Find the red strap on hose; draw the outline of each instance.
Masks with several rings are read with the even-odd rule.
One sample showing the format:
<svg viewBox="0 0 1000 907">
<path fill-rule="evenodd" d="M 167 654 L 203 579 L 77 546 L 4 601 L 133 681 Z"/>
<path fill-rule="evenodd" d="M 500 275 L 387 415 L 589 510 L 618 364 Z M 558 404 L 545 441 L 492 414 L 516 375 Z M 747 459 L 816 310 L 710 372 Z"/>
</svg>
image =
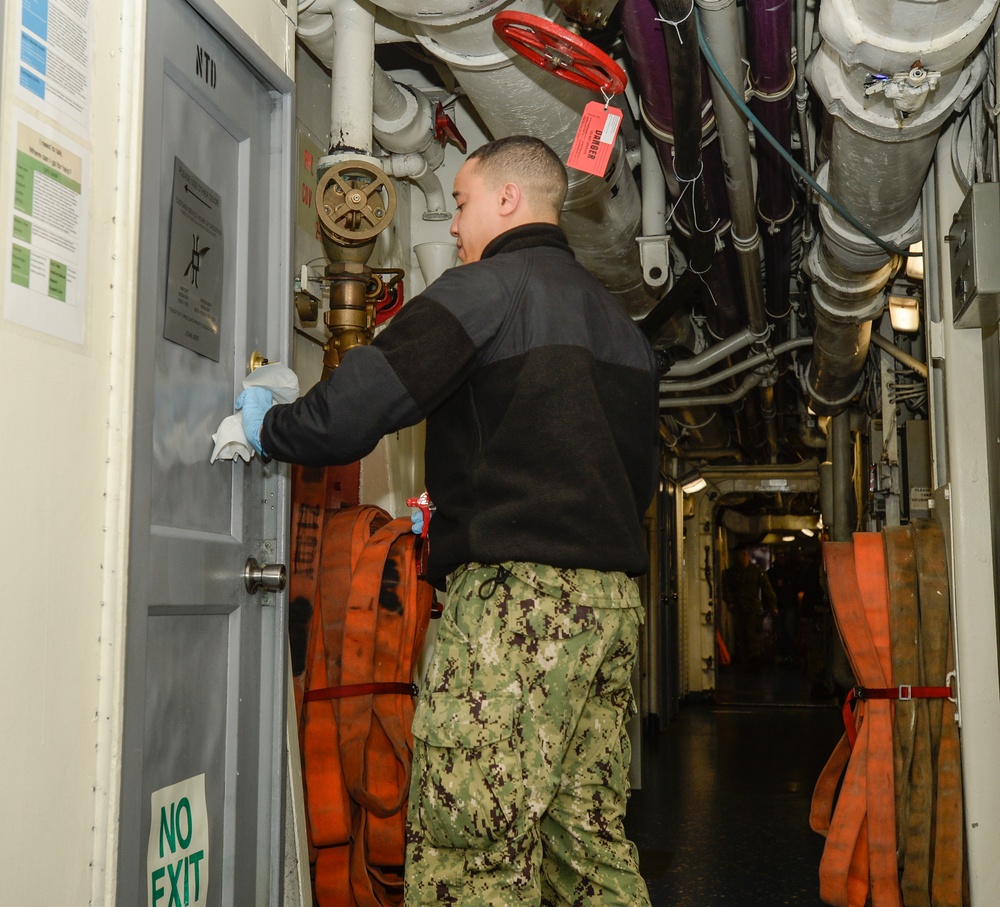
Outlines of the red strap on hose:
<svg viewBox="0 0 1000 907">
<path fill-rule="evenodd" d="M 851 705 L 852 701 L 879 700 L 891 700 L 908 701 L 914 699 L 954 699 L 955 694 L 950 686 L 915 686 L 901 684 L 895 687 L 872 687 L 856 686 L 849 691 L 842 709 L 842 713 L 849 743 L 852 749 L 857 739 L 856 723 Z"/>
<path fill-rule="evenodd" d="M 353 696 L 385 694 L 403 694 L 414 696 L 418 695 L 418 688 L 414 683 L 392 682 L 372 682 L 324 688 L 309 691 L 304 694 L 304 702 L 338 699 Z"/>
</svg>

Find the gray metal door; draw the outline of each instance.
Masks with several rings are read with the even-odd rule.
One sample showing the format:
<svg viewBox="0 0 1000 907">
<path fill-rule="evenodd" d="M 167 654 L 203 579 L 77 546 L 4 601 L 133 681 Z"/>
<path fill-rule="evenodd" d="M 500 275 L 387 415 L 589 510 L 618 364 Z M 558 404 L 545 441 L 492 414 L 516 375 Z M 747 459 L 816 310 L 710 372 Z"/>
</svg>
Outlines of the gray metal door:
<svg viewBox="0 0 1000 907">
<path fill-rule="evenodd" d="M 279 904 L 284 758 L 283 740 L 286 649 L 284 594 L 246 591 L 243 574 L 249 557 L 265 563 L 285 562 L 288 482 L 276 464 L 211 461 L 212 434 L 232 408 L 253 351 L 287 362 L 290 335 L 291 179 L 293 151 L 291 84 L 210 0 L 156 0 L 148 3 L 142 169 L 128 615 L 117 894 L 120 905 L 248 905 Z"/>
</svg>

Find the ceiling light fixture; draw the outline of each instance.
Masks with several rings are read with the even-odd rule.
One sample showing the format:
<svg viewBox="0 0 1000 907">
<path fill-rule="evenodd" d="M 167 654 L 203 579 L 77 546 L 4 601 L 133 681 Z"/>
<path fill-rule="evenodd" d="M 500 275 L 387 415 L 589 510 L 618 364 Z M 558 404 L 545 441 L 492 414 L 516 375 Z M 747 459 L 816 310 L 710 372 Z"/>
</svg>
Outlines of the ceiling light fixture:
<svg viewBox="0 0 1000 907">
<path fill-rule="evenodd" d="M 888 298 L 889 313 L 893 331 L 911 333 L 918 331 L 920 326 L 919 300 L 916 296 L 890 294 Z"/>
<path fill-rule="evenodd" d="M 906 258 L 905 272 L 907 276 L 913 279 L 924 280 L 924 265 L 922 241 L 918 241 L 910 245 L 908 250 L 911 254 Z"/>
<path fill-rule="evenodd" d="M 695 474 L 681 479 L 681 486 L 684 493 L 689 495 L 694 494 L 704 489 L 707 485 L 707 482 L 701 475 Z"/>
</svg>

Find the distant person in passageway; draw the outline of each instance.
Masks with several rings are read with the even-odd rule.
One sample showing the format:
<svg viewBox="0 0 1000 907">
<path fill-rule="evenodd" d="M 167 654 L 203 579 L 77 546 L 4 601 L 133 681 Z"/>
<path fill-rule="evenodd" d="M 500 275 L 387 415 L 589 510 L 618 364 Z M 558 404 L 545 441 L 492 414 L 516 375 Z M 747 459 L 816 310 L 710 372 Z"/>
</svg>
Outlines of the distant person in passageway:
<svg viewBox="0 0 1000 907">
<path fill-rule="evenodd" d="M 723 573 L 722 597 L 733 618 L 735 637 L 734 663 L 749 671 L 759 670 L 762 658 L 762 635 L 765 612 L 775 617 L 777 613 L 776 596 L 766 573 L 752 560 L 750 548 L 742 545 L 736 552 L 736 563 Z"/>
</svg>

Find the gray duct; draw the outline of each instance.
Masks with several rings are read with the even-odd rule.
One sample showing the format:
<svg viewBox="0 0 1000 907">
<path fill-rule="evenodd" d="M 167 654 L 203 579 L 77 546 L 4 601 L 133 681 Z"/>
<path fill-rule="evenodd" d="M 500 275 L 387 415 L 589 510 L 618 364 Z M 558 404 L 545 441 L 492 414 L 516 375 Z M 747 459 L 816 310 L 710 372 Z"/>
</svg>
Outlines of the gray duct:
<svg viewBox="0 0 1000 907">
<path fill-rule="evenodd" d="M 820 8 L 820 30 L 824 41 L 810 61 L 807 75 L 826 109 L 830 159 L 818 176 L 833 198 L 887 244 L 904 249 L 921 236 L 919 196 L 941 129 L 951 113 L 963 107 L 986 73 L 985 55 L 975 53 L 996 12 L 997 0 L 954 0 L 948 3 L 904 3 L 893 0 L 824 0 Z M 840 212 L 824 202 L 820 207 L 821 237 L 811 248 L 808 260 L 815 317 L 814 350 L 807 377 L 814 411 L 824 414 L 839 413 L 859 390 L 871 335 L 871 322 L 883 312 L 883 289 L 899 265 L 899 258 L 855 228 Z"/>
</svg>

